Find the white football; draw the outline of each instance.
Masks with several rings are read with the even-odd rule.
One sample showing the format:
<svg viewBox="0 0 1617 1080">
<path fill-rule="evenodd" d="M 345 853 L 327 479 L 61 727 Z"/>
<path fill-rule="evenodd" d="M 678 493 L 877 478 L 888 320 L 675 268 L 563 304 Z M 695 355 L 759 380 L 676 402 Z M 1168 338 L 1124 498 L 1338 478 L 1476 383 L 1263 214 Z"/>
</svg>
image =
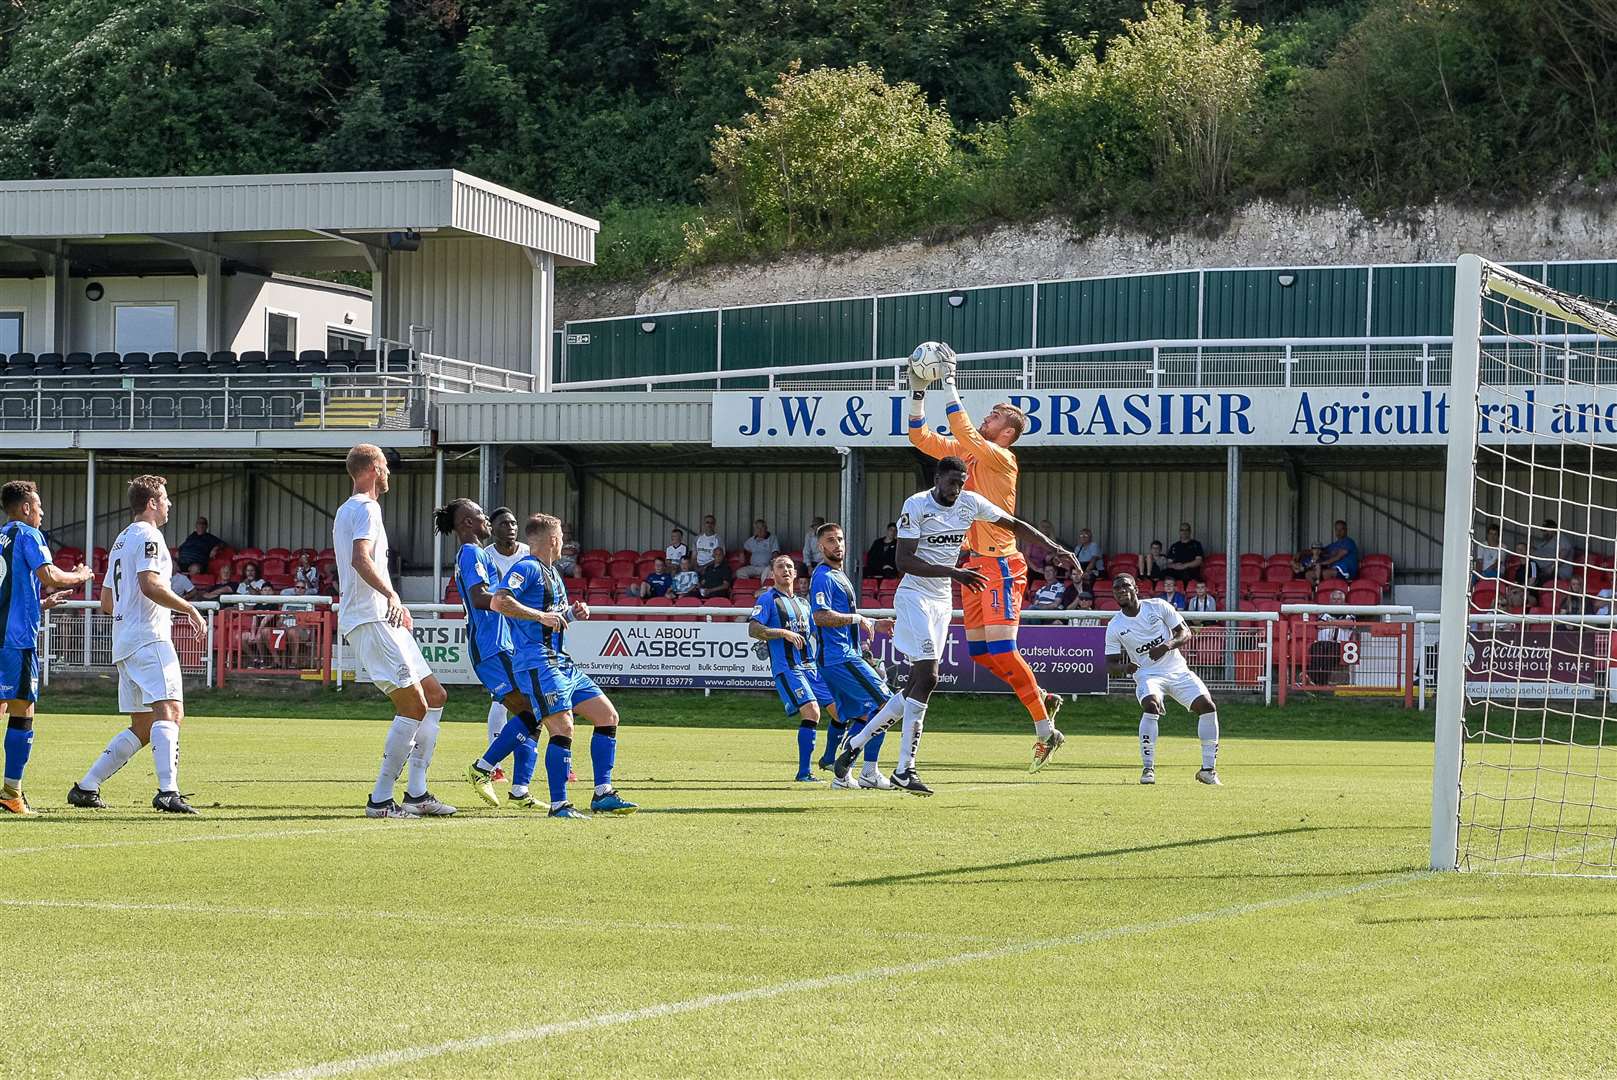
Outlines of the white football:
<svg viewBox="0 0 1617 1080">
<path fill-rule="evenodd" d="M 953 374 L 955 369 L 955 352 L 947 343 L 929 341 L 919 344 L 909 357 L 909 371 L 918 380 L 929 384 Z"/>
</svg>

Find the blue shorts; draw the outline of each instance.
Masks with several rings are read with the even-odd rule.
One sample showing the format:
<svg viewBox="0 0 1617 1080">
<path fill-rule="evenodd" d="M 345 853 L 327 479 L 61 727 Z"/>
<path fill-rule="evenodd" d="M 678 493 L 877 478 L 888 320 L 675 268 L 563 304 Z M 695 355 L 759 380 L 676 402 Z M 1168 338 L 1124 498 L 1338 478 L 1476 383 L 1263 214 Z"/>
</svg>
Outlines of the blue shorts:
<svg viewBox="0 0 1617 1080">
<path fill-rule="evenodd" d="M 31 649 L 0 648 L 0 701 L 17 700 L 33 703 L 38 700 L 38 671 L 37 650 Z"/>
<path fill-rule="evenodd" d="M 474 670 L 480 682 L 496 701 L 502 701 L 509 693 L 518 688 L 517 677 L 511 662 L 511 654 L 501 652 L 474 665 Z"/>
<path fill-rule="evenodd" d="M 573 709 L 578 705 L 603 695 L 602 691 L 587 674 L 570 663 L 563 665 L 548 665 L 517 672 L 517 688 L 528 695 L 531 703 L 541 718 Z"/>
<path fill-rule="evenodd" d="M 825 665 L 822 669 L 823 678 L 833 694 L 840 722 L 846 723 L 853 719 L 870 717 L 892 696 L 882 679 L 868 662 L 860 657 L 846 662 Z"/>
<path fill-rule="evenodd" d="M 803 667 L 779 672 L 774 675 L 778 694 L 785 708 L 786 716 L 794 715 L 805 705 L 814 702 L 822 706 L 835 703 L 834 696 L 815 666 L 807 665 Z"/>
</svg>

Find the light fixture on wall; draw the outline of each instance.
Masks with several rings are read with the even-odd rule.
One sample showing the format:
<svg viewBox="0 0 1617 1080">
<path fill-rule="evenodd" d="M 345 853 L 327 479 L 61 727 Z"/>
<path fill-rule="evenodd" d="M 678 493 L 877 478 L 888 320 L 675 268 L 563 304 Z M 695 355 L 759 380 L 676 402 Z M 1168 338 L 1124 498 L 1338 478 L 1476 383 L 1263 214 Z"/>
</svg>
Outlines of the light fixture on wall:
<svg viewBox="0 0 1617 1080">
<path fill-rule="evenodd" d="M 652 334 L 657 328 L 657 321 L 654 319 L 643 319 L 639 325 L 641 331 L 646 334 Z"/>
<path fill-rule="evenodd" d="M 1296 275 L 1289 273 L 1283 273 L 1278 275 L 1277 280 L 1279 285 L 1283 288 L 1290 288 L 1296 283 Z"/>
<path fill-rule="evenodd" d="M 88 300 L 92 302 L 100 301 L 104 297 L 105 293 L 104 287 L 100 282 L 92 281 L 87 284 L 85 288 L 85 295 Z"/>
<path fill-rule="evenodd" d="M 958 290 L 954 290 L 949 293 L 947 297 L 948 304 L 953 308 L 960 308 L 966 303 L 967 299 L 966 294 Z"/>
</svg>

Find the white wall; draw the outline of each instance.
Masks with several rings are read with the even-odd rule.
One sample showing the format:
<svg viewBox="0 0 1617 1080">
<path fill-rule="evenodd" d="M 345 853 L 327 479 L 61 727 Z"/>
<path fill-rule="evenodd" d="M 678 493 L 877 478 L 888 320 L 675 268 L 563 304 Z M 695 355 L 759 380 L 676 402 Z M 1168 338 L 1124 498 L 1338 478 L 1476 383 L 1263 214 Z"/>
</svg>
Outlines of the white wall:
<svg viewBox="0 0 1617 1080">
<path fill-rule="evenodd" d="M 369 296 L 302 280 L 277 278 L 267 279 L 255 275 L 237 274 L 222 278 L 223 312 L 220 328 L 220 348 L 238 352 L 265 349 L 265 315 L 270 308 L 299 315 L 295 350 L 325 349 L 328 327 L 365 337 L 371 332 L 372 305 Z"/>
</svg>

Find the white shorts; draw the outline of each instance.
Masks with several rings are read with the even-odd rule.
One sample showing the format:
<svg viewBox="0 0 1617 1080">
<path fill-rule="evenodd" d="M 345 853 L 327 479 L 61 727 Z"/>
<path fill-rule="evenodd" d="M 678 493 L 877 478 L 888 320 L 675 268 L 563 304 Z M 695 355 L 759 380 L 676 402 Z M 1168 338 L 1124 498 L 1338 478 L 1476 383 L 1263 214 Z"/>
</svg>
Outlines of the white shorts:
<svg viewBox="0 0 1617 1080">
<path fill-rule="evenodd" d="M 154 702 L 169 700 L 183 702 L 183 678 L 177 654 L 171 641 L 153 641 L 144 645 L 116 664 L 119 676 L 119 712 L 126 714 L 148 712 Z"/>
<path fill-rule="evenodd" d="M 951 600 L 947 598 L 939 599 L 923 595 L 917 590 L 899 589 L 894 596 L 894 606 L 897 614 L 892 639 L 894 648 L 911 661 L 941 660 L 944 654 L 952 612 Z"/>
<path fill-rule="evenodd" d="M 1192 670 L 1140 676 L 1136 679 L 1136 698 L 1142 701 L 1148 696 L 1171 697 L 1188 710 L 1196 699 L 1206 696 L 1210 699 L 1210 694 L 1205 684 Z"/>
<path fill-rule="evenodd" d="M 409 630 L 373 620 L 354 627 L 345 634 L 345 640 L 351 651 L 354 668 L 359 677 L 369 680 L 385 694 L 416 684 L 431 676 L 432 672 Z"/>
</svg>

